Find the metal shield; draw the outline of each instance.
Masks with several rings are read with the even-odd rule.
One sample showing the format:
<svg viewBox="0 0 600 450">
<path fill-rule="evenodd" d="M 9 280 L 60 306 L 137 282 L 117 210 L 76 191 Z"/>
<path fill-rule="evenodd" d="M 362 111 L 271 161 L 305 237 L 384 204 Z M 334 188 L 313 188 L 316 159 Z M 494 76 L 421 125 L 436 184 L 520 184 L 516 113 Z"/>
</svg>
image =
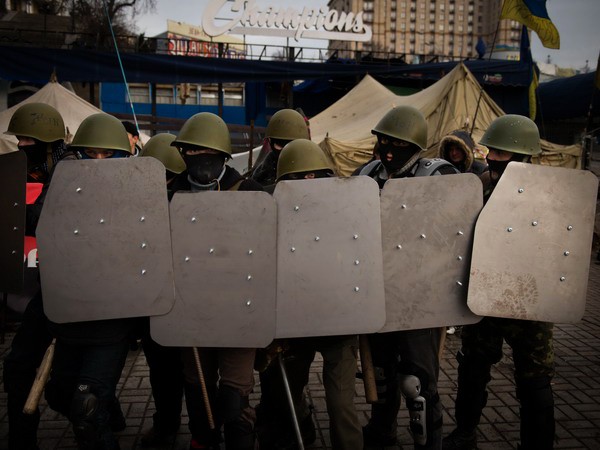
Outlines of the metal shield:
<svg viewBox="0 0 600 450">
<path fill-rule="evenodd" d="M 167 195 L 164 166 L 155 158 L 128 158 L 130 159 L 65 161 L 57 165 L 44 205 L 37 232 L 40 257 L 40 269 L 45 312 L 52 321 L 60 323 L 144 316 L 167 313 L 173 303 L 173 283 Z"/>
<path fill-rule="evenodd" d="M 467 287 L 471 245 L 476 218 L 482 207 L 482 184 L 474 174 L 456 174 L 456 175 L 394 179 L 387 181 L 381 195 L 383 256 L 386 310 L 386 322 L 381 332 L 438 327 L 474 323 L 480 319 L 467 308 Z"/>
<path fill-rule="evenodd" d="M 238 347 L 265 347 L 273 340 L 275 333 L 276 283 L 276 206 L 272 197 L 264 192 L 182 192 L 176 193 L 170 205 L 176 296 L 174 307 L 168 314 L 150 318 L 151 334 L 158 343 L 169 346 Z"/>
<path fill-rule="evenodd" d="M 23 289 L 24 277 L 24 236 L 26 205 L 26 180 L 27 160 L 23 151 L 18 151 L 0 155 L 0 268 L 0 292 L 18 293 Z"/>
<path fill-rule="evenodd" d="M 277 184 L 274 195 L 278 207 L 277 338 L 355 334 L 376 332 L 381 328 L 385 319 L 381 246 L 381 233 L 379 199 L 379 190 L 376 182 L 369 177 L 284 181 Z"/>
<path fill-rule="evenodd" d="M 475 234 L 468 298 L 468 305 L 478 315 L 573 324 L 583 317 L 585 307 L 598 182 L 593 172 L 512 162 L 508 166 L 478 219 Z"/>
</svg>

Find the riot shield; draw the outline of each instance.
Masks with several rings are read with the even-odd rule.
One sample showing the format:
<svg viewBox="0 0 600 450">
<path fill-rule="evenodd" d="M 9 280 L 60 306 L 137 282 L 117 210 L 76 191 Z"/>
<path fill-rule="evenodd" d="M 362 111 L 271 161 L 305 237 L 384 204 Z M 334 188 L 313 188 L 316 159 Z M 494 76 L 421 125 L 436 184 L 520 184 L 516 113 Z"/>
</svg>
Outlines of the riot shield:
<svg viewBox="0 0 600 450">
<path fill-rule="evenodd" d="M 285 181 L 277 183 L 274 195 L 278 205 L 277 328 L 276 334 L 277 338 L 355 334 L 377 332 L 385 321 L 381 241 L 379 190 L 375 181 L 367 177 Z"/>
<path fill-rule="evenodd" d="M 594 174 L 586 171 L 511 162 L 508 166 L 478 219 L 476 226 L 467 305 L 478 315 L 573 324 L 584 315 L 595 212 L 598 180 Z"/>
<path fill-rule="evenodd" d="M 0 292 L 18 293 L 23 289 L 24 279 L 24 242 L 26 202 L 26 180 L 27 160 L 24 152 L 18 151 L 0 155 L 0 211 L 3 211 L 0 215 L 0 268 Z"/>
<path fill-rule="evenodd" d="M 271 196 L 263 192 L 184 192 L 177 192 L 170 203 L 171 227 L 175 276 L 175 305 L 168 314 L 150 318 L 151 335 L 160 344 L 169 346 L 238 347 L 265 347 L 273 340 L 275 332 L 276 284 L 276 205 Z"/>
<path fill-rule="evenodd" d="M 393 179 L 387 181 L 381 195 L 383 256 L 386 310 L 386 323 L 381 332 L 438 327 L 473 323 L 481 320 L 467 308 L 467 288 L 471 246 L 475 221 L 482 207 L 482 184 L 474 174 L 457 174 L 457 175 Z"/>
<path fill-rule="evenodd" d="M 45 311 L 50 320 L 61 323 L 143 316 L 166 313 L 173 305 L 173 283 L 167 195 L 163 165 L 155 158 L 128 158 L 130 159 L 65 161 L 57 165 L 44 205 L 37 232 L 40 257 L 40 269 Z"/>
</svg>

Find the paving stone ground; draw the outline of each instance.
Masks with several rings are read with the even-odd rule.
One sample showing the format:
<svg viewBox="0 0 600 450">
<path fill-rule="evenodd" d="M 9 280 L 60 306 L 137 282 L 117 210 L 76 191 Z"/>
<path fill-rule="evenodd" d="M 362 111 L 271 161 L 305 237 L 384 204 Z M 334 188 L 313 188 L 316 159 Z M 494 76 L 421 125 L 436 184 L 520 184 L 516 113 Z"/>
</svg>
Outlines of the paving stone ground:
<svg viewBox="0 0 600 450">
<path fill-rule="evenodd" d="M 553 381 L 555 401 L 556 431 L 555 449 L 600 449 L 600 266 L 596 262 L 594 250 L 591 262 L 585 315 L 578 324 L 555 326 L 556 375 Z M 515 397 L 512 360 L 509 347 L 505 347 L 503 360 L 493 368 L 488 400 L 479 429 L 479 449 L 515 449 L 519 440 L 519 426 L 518 403 Z M 149 380 L 149 375 L 143 352 L 130 352 L 118 388 L 118 394 L 127 419 L 127 428 L 118 435 L 122 450 L 140 448 L 141 432 L 151 426 L 154 409 Z M 453 417 L 457 375 L 457 363 L 454 356 L 460 345 L 460 337 L 455 334 L 447 336 L 442 359 L 439 388 L 444 411 L 444 436 L 454 428 Z M 41 405 L 42 416 L 38 434 L 40 450 L 76 449 L 70 426 L 64 418 L 47 407 L 43 399 Z M 317 420 L 318 438 L 312 449 L 331 449 L 324 392 L 321 375 L 323 361 L 318 357 L 312 367 L 307 393 Z M 8 431 L 5 393 L 0 391 L 0 449 L 6 449 Z M 368 421 L 370 406 L 366 403 L 361 380 L 356 381 L 356 405 L 363 425 Z M 399 439 L 404 448 L 412 448 L 412 442 L 407 431 L 408 417 L 406 410 L 402 407 L 399 419 Z M 183 450 L 188 448 L 190 436 L 187 429 L 187 417 L 184 412 L 183 422 L 180 432 L 169 449 Z M 0 356 L 6 356 L 14 331 L 8 331 L 4 344 L 0 344 Z M 255 405 L 261 393 L 259 384 L 250 398 Z"/>
</svg>

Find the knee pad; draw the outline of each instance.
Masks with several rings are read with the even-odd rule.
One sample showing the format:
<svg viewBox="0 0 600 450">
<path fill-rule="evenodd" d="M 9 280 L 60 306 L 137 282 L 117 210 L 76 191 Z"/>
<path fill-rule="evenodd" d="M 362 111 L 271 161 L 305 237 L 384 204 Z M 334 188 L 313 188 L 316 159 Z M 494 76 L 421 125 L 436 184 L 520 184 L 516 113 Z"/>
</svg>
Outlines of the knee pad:
<svg viewBox="0 0 600 450">
<path fill-rule="evenodd" d="M 85 445 L 84 443 L 92 443 L 98 441 L 98 432 L 96 423 L 96 419 L 99 403 L 98 399 L 90 390 L 89 385 L 78 385 L 72 401 L 69 417 L 72 423 L 74 433 L 79 443 Z"/>
<path fill-rule="evenodd" d="M 540 409 L 549 408 L 554 406 L 553 394 L 551 386 L 551 377 L 546 376 L 527 379 L 520 379 L 516 381 L 516 394 L 523 408 L 531 408 Z"/>
<path fill-rule="evenodd" d="M 217 397 L 217 408 L 221 419 L 225 424 L 238 420 L 241 416 L 243 410 L 249 406 L 249 400 L 248 396 L 242 396 L 238 390 L 230 386 L 224 385 L 220 385 Z"/>
</svg>

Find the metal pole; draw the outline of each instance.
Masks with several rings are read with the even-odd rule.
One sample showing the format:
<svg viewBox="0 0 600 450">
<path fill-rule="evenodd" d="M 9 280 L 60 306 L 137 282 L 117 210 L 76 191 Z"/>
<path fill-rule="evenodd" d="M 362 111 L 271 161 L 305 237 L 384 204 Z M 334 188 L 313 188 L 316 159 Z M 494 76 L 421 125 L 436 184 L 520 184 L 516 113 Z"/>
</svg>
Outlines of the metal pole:
<svg viewBox="0 0 600 450">
<path fill-rule="evenodd" d="M 193 352 L 197 371 L 201 387 L 203 397 L 208 420 L 210 429 L 213 430 L 215 429 L 215 425 L 209 398 L 204 377 L 199 355 L 197 347 L 193 347 Z"/>
<path fill-rule="evenodd" d="M 286 394 L 290 408 L 291 415 L 294 429 L 296 436 L 299 450 L 304 450 L 304 446 L 296 414 L 293 400 L 291 392 L 283 359 L 281 353 L 277 357 L 283 381 Z"/>
</svg>

